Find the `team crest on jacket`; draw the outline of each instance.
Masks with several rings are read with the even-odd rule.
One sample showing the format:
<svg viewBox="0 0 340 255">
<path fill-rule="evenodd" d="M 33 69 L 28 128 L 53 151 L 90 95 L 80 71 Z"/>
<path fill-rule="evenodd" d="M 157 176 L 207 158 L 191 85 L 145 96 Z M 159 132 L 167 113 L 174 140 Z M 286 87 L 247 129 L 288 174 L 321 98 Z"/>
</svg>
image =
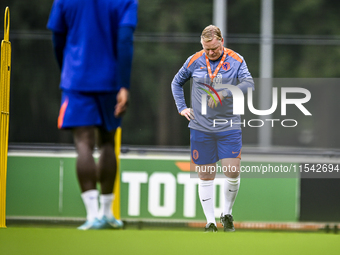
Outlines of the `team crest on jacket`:
<svg viewBox="0 0 340 255">
<path fill-rule="evenodd" d="M 194 160 L 197 160 L 199 156 L 199 154 L 197 150 L 193 150 L 193 156 Z"/>
<path fill-rule="evenodd" d="M 230 68 L 230 63 L 228 62 L 224 62 L 222 66 L 222 69 L 226 71 L 228 71 Z"/>
</svg>

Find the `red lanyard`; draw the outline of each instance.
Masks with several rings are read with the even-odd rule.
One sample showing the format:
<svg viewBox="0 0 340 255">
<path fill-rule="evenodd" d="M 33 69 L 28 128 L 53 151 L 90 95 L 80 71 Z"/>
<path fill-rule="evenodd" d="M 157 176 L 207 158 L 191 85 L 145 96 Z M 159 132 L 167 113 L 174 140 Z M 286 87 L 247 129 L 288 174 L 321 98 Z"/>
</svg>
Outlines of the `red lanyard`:
<svg viewBox="0 0 340 255">
<path fill-rule="evenodd" d="M 224 48 L 224 53 L 222 58 L 220 62 L 214 72 L 214 74 L 212 74 L 210 63 L 208 58 L 206 54 L 205 55 L 206 63 L 208 71 L 209 76 L 211 80 L 212 83 L 213 81 L 221 67 L 225 60 L 226 58 L 227 52 Z"/>
</svg>

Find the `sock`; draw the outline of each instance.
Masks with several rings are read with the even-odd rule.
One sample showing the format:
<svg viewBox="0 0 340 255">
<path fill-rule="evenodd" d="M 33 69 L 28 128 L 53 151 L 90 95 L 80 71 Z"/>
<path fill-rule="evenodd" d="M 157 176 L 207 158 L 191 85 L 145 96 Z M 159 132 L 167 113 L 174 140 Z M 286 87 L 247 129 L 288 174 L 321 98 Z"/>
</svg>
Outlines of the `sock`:
<svg viewBox="0 0 340 255">
<path fill-rule="evenodd" d="M 204 213 L 207 221 L 207 223 L 214 223 L 216 226 L 216 222 L 214 212 L 214 199 L 215 201 L 214 194 L 214 181 L 212 180 L 199 180 L 199 196 L 203 210 Z"/>
<path fill-rule="evenodd" d="M 100 220 L 103 216 L 105 216 L 108 218 L 112 217 L 113 216 L 112 211 L 112 204 L 114 197 L 115 196 L 111 193 L 109 194 L 101 194 L 99 197 L 100 207 L 99 211 L 99 215 L 98 216 Z"/>
<path fill-rule="evenodd" d="M 83 192 L 81 195 L 82 198 L 85 206 L 86 212 L 87 217 L 86 217 L 88 221 L 92 221 L 96 218 L 98 217 L 98 194 L 99 194 L 98 190 L 90 190 Z"/>
<path fill-rule="evenodd" d="M 232 212 L 232 208 L 234 203 L 239 189 L 240 183 L 240 177 L 234 178 L 229 178 L 227 177 L 224 184 L 224 202 L 223 215 L 230 214 L 231 216 Z"/>
</svg>

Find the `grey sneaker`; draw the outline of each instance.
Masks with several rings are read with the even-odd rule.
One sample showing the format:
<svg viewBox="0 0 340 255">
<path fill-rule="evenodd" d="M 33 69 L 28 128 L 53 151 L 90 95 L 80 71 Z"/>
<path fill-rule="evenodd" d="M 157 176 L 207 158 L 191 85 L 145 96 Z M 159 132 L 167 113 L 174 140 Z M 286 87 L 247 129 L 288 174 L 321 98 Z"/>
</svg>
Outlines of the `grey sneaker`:
<svg viewBox="0 0 340 255">
<path fill-rule="evenodd" d="M 216 225 L 213 223 L 208 223 L 205 227 L 205 232 L 217 232 L 218 231 Z"/>
<path fill-rule="evenodd" d="M 223 216 L 223 213 L 222 213 L 220 218 L 220 222 L 221 222 L 224 228 L 224 232 L 234 232 L 235 230 L 233 222 L 234 220 L 233 221 L 233 216 L 229 214 Z"/>
</svg>

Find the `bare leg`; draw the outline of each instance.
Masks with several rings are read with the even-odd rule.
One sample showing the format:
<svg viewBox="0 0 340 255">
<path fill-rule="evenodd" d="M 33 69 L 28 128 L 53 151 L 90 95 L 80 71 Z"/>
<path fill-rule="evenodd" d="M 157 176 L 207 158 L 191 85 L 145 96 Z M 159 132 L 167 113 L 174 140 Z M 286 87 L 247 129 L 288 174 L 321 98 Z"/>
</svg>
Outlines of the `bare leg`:
<svg viewBox="0 0 340 255">
<path fill-rule="evenodd" d="M 93 223 L 96 219 L 98 215 L 98 191 L 96 188 L 97 177 L 96 176 L 96 165 L 92 154 L 94 149 L 95 141 L 95 127 L 80 127 L 73 130 L 75 144 L 78 154 L 76 165 L 76 169 L 79 183 L 82 193 L 81 196 L 85 206 L 87 222 L 78 228 L 85 230 L 91 228 Z"/>
<path fill-rule="evenodd" d="M 221 160 L 222 165 L 224 168 L 222 169 L 228 169 L 228 171 L 224 171 L 225 176 L 229 177 L 230 178 L 237 178 L 240 174 L 240 159 L 238 158 L 225 158 Z"/>
<path fill-rule="evenodd" d="M 94 149 L 95 141 L 95 127 L 80 127 L 73 130 L 75 144 L 78 155 L 76 163 L 76 167 L 77 175 L 80 187 L 82 192 L 90 190 L 96 189 L 96 183 L 97 179 L 96 174 L 96 167 L 94 159 L 92 154 Z"/>
<path fill-rule="evenodd" d="M 115 140 L 114 138 L 116 130 L 109 132 L 99 128 L 98 141 L 98 145 L 100 149 L 100 157 L 98 163 L 98 179 L 100 183 L 101 187 L 101 194 L 108 194 L 113 193 L 114 183 L 116 175 L 117 168 L 117 164 L 115 150 Z"/>
<path fill-rule="evenodd" d="M 216 171 L 216 163 L 211 163 L 213 164 L 199 165 L 199 168 L 200 166 L 198 173 L 199 178 L 202 180 L 213 180 L 215 179 Z"/>
</svg>

